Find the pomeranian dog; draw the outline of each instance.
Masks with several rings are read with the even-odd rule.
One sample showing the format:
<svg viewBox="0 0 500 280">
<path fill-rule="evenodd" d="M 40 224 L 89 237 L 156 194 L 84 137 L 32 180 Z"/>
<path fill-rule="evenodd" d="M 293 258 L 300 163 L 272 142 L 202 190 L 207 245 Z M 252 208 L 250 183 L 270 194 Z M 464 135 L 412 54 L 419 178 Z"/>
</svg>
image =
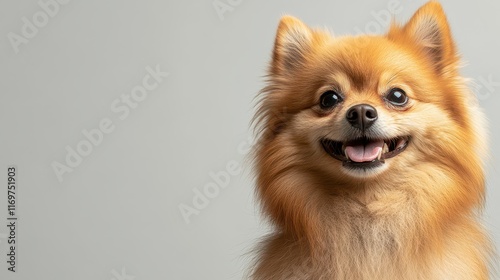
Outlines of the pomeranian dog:
<svg viewBox="0 0 500 280">
<path fill-rule="evenodd" d="M 287 16 L 282 18 L 278 28 L 266 87 L 261 92 L 255 120 L 259 138 L 255 150 L 257 193 L 264 212 L 274 226 L 274 232 L 261 243 L 251 275 L 251 279 L 343 279 L 424 280 L 441 279 L 464 280 L 488 279 L 493 248 L 478 219 L 485 195 L 483 160 L 487 154 L 482 115 L 474 95 L 466 86 L 466 80 L 459 75 L 460 60 L 441 4 L 431 1 L 419 9 L 405 25 L 393 24 L 387 34 L 334 37 L 325 31 L 310 28 L 297 19 Z"/>
</svg>

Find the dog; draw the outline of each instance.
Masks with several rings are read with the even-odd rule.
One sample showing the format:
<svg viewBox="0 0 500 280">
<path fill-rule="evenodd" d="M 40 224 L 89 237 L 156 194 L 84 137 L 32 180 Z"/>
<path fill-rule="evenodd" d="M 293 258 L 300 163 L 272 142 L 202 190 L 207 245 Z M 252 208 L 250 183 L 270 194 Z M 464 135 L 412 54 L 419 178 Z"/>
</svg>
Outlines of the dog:
<svg viewBox="0 0 500 280">
<path fill-rule="evenodd" d="M 467 80 L 458 73 L 461 63 L 444 11 L 438 2 L 432 1 L 422 6 L 405 25 L 393 23 L 385 35 L 332 36 L 326 31 L 309 27 L 294 17 L 284 16 L 279 23 L 265 88 L 259 93 L 257 110 L 254 118 L 258 142 L 253 151 L 257 194 L 263 212 L 275 230 L 258 245 L 255 262 L 250 274 L 250 279 L 344 279 L 423 280 L 442 279 L 465 280 L 488 279 L 493 250 L 489 237 L 478 220 L 485 198 L 484 162 L 487 157 L 487 138 L 484 118 L 475 96 L 467 87 Z"/>
</svg>

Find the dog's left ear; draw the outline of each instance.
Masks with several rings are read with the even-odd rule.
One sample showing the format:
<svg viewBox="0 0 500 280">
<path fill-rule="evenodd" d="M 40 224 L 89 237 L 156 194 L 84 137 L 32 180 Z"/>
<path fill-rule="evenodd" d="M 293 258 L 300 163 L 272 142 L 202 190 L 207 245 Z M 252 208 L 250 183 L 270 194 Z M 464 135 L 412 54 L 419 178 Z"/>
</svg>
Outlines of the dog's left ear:
<svg viewBox="0 0 500 280">
<path fill-rule="evenodd" d="M 291 16 L 283 16 L 280 21 L 275 40 L 271 70 L 275 74 L 288 74 L 292 73 L 305 63 L 306 58 L 306 54 L 311 51 L 311 44 L 313 40 L 313 32 L 311 29 L 298 19 Z"/>
<path fill-rule="evenodd" d="M 420 52 L 435 65 L 435 69 L 441 74 L 451 70 L 456 70 L 459 59 L 457 54 L 456 49 L 446 17 L 441 5 L 436 1 L 430 1 L 419 9 L 413 16 L 406 25 L 401 28 L 397 26 L 393 25 L 388 33 L 388 37 L 396 41 L 403 39 L 406 43 L 417 47 L 418 51 Z"/>
</svg>

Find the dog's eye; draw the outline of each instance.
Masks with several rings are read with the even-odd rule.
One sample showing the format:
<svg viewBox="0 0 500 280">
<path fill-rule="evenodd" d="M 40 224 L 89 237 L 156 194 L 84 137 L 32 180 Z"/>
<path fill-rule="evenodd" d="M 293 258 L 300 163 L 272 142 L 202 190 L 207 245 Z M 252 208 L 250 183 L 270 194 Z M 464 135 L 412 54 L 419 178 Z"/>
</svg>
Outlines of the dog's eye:
<svg viewBox="0 0 500 280">
<path fill-rule="evenodd" d="M 403 106 L 408 102 L 408 98 L 405 92 L 401 89 L 397 88 L 394 88 L 390 90 L 390 92 L 385 96 L 386 100 L 390 102 L 392 105 L 399 106 Z"/>
<path fill-rule="evenodd" d="M 342 101 L 342 99 L 340 95 L 334 91 L 330 90 L 322 94 L 320 98 L 320 107 L 323 109 L 328 109 L 332 108 Z"/>
</svg>

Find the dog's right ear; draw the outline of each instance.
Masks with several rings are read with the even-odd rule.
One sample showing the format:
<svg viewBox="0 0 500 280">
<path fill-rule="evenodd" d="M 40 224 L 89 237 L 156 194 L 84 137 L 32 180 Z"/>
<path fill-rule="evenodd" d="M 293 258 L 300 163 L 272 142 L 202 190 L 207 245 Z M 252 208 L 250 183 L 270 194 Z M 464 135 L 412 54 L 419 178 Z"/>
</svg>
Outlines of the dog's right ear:
<svg viewBox="0 0 500 280">
<path fill-rule="evenodd" d="M 272 74 L 289 74 L 302 65 L 305 61 L 307 52 L 311 51 L 311 45 L 313 38 L 313 31 L 301 21 L 291 16 L 283 16 L 280 21 L 275 41 L 271 68 Z"/>
<path fill-rule="evenodd" d="M 397 25 L 393 25 L 387 36 L 393 40 L 397 40 L 408 43 L 415 48 L 434 65 L 436 71 L 441 74 L 446 74 L 452 71 L 456 71 L 459 64 L 459 59 L 446 16 L 440 3 L 436 1 L 430 1 L 417 10 L 407 24 L 402 27 L 398 27 Z"/>
</svg>

